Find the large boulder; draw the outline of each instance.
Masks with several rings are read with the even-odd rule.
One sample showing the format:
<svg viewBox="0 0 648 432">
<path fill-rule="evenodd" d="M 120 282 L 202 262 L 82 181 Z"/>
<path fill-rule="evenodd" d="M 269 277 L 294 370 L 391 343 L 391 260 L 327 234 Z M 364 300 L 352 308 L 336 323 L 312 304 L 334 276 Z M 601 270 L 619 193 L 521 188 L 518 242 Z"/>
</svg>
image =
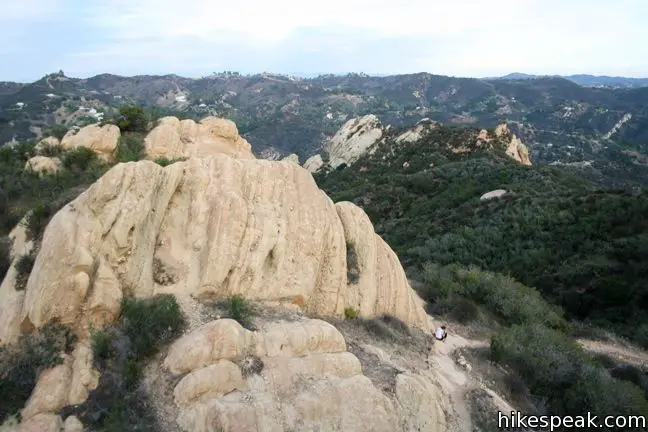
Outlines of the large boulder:
<svg viewBox="0 0 648 432">
<path fill-rule="evenodd" d="M 60 167 L 61 163 L 60 159 L 55 157 L 38 156 L 34 156 L 27 161 L 24 168 L 26 170 L 32 171 L 41 175 L 50 175 L 56 173 Z"/>
<path fill-rule="evenodd" d="M 384 131 L 380 122 L 375 115 L 368 115 L 353 119 L 346 122 L 335 135 L 325 145 L 325 149 L 329 155 L 329 164 L 333 169 L 343 164 L 351 164 L 367 152 L 382 138 Z"/>
<path fill-rule="evenodd" d="M 77 131 L 73 130 L 69 131 L 64 137 L 61 142 L 61 146 L 67 150 L 75 149 L 81 147 L 86 147 L 96 152 L 98 156 L 107 162 L 113 162 L 120 137 L 120 131 L 118 127 L 114 125 L 106 125 L 102 126 L 95 124 L 86 126 Z"/>
<path fill-rule="evenodd" d="M 355 308 L 365 317 L 389 314 L 425 331 L 429 331 L 422 301 L 410 287 L 396 255 L 376 233 L 363 211 L 349 203 L 334 204 L 317 186 L 308 171 L 294 164 L 252 159 L 234 159 L 222 154 L 204 158 L 197 158 L 163 167 L 148 161 L 118 164 L 81 195 L 58 212 L 48 224 L 27 286 L 20 320 L 12 318 L 11 323 L 20 322 L 24 331 L 40 327 L 52 319 L 75 326 L 109 322 L 117 314 L 123 290 L 128 286 L 137 297 L 148 297 L 158 293 L 186 294 L 198 297 L 224 297 L 239 293 L 252 300 L 294 303 L 307 312 L 323 316 L 343 316 L 345 308 Z M 346 265 L 349 252 L 359 257 L 357 264 Z M 350 270 L 359 277 L 347 279 Z M 0 322 L 7 321 L 0 309 Z"/>
<path fill-rule="evenodd" d="M 321 320 L 303 319 L 295 322 L 271 323 L 259 332 L 249 332 L 230 320 L 214 321 L 184 336 L 173 344 L 164 364 L 177 374 L 188 372 L 175 387 L 174 395 L 179 411 L 177 422 L 185 432 L 208 432 L 213 430 L 242 431 L 326 430 L 331 431 L 433 431 L 446 430 L 445 397 L 429 378 L 411 373 L 398 375 L 393 393 L 385 395 L 364 373 L 359 359 L 347 350 L 344 338 L 336 328 Z M 236 350 L 218 350 L 218 354 L 188 361 L 181 355 L 198 341 L 209 339 L 214 328 L 232 328 L 230 332 L 221 332 L 221 338 L 210 340 L 208 347 L 217 347 L 223 344 L 240 347 Z"/>
<path fill-rule="evenodd" d="M 47 148 L 51 148 L 58 147 L 62 144 L 61 143 L 59 139 L 53 136 L 51 136 L 43 139 L 36 145 L 35 150 L 38 151 L 36 152 L 45 150 Z"/>
<path fill-rule="evenodd" d="M 324 165 L 324 162 L 321 155 L 317 154 L 307 159 L 303 165 L 303 167 L 312 173 L 318 172 Z"/>
<path fill-rule="evenodd" d="M 215 117 L 207 117 L 198 123 L 189 119 L 180 121 L 177 117 L 166 117 L 161 119 L 158 124 L 148 135 L 145 139 L 145 149 L 149 159 L 165 158 L 172 159 L 195 157 L 205 157 L 217 154 L 223 154 L 240 159 L 253 159 L 254 157 L 249 143 L 239 135 L 235 123 L 229 120 Z"/>
</svg>

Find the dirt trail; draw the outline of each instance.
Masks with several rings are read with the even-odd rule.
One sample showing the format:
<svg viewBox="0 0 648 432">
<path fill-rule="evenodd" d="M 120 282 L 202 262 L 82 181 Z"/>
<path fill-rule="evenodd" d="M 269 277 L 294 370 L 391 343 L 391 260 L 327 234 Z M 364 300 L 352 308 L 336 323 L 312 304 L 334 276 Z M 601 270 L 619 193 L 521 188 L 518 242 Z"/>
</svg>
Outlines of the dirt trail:
<svg viewBox="0 0 648 432">
<path fill-rule="evenodd" d="M 618 361 L 633 365 L 639 367 L 648 366 L 648 352 L 637 347 L 621 344 L 623 343 L 612 341 L 599 341 L 583 339 L 579 339 L 577 342 L 586 350 L 592 353 L 608 355 Z"/>
<path fill-rule="evenodd" d="M 454 351 L 460 348 L 482 348 L 488 346 L 488 341 L 470 340 L 457 335 L 451 335 L 443 342 L 437 341 L 433 350 L 428 359 L 431 369 L 434 369 L 434 373 L 445 392 L 449 395 L 452 405 L 456 412 L 457 416 L 457 426 L 459 431 L 464 431 L 468 432 L 473 430 L 470 409 L 468 405 L 466 396 L 467 392 L 473 389 L 482 387 L 471 377 L 469 372 L 457 364 L 453 357 Z M 495 394 L 491 389 L 485 389 L 490 393 Z M 509 408 L 508 403 L 505 408 Z"/>
</svg>

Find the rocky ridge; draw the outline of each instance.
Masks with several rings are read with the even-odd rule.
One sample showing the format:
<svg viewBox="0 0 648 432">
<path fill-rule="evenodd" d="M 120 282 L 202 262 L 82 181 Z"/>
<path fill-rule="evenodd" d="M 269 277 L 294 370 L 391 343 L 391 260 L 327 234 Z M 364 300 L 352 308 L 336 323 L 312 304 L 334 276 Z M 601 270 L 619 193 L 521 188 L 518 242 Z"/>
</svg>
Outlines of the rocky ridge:
<svg viewBox="0 0 648 432">
<path fill-rule="evenodd" d="M 313 316 L 343 317 L 348 309 L 367 319 L 382 315 L 390 315 L 427 334 L 431 326 L 422 301 L 409 285 L 397 256 L 377 234 L 364 211 L 350 203 L 334 203 L 318 188 L 309 172 L 295 164 L 254 159 L 247 144 L 225 120 L 211 119 L 193 125 L 166 118 L 147 138 L 148 157 L 189 157 L 186 161 L 163 167 L 148 160 L 117 165 L 51 219 L 38 245 L 28 239 L 22 225 L 12 232 L 14 262 L 0 288 L 0 343 L 7 344 L 53 320 L 73 328 L 79 340 L 71 354 L 64 356 L 63 363 L 42 373 L 23 411 L 19 432 L 81 430 L 77 418 L 56 415 L 64 406 L 81 404 L 96 387 L 99 377 L 93 365 L 89 341 L 89 324 L 98 329 L 117 319 L 123 296 L 145 298 L 168 292 L 180 299 L 216 299 L 238 294 L 258 303 L 271 302 Z M 423 430 L 445 430 L 443 417 L 430 419 L 429 414 L 444 412 L 435 405 L 443 400 L 431 377 L 398 376 L 396 391 L 397 403 L 389 399 L 364 375 L 356 357 L 346 351 L 344 339 L 332 325 L 314 319 L 293 323 L 269 322 L 265 328 L 252 333 L 231 320 L 215 320 L 186 335 L 172 346 L 163 365 L 171 374 L 190 373 L 175 386 L 178 423 L 183 431 L 208 430 L 216 423 L 225 430 L 258 430 L 261 421 L 277 430 L 309 430 L 315 424 L 328 424 L 332 430 L 397 430 L 401 424 L 416 422 L 427 425 Z M 86 145 L 108 159 L 113 152 L 94 128 L 75 134 L 74 148 Z M 16 259 L 34 250 L 38 254 L 24 291 L 16 290 Z M 246 376 L 239 363 L 250 355 L 260 359 L 265 366 L 261 375 Z M 364 396 L 349 404 L 348 392 Z"/>
</svg>

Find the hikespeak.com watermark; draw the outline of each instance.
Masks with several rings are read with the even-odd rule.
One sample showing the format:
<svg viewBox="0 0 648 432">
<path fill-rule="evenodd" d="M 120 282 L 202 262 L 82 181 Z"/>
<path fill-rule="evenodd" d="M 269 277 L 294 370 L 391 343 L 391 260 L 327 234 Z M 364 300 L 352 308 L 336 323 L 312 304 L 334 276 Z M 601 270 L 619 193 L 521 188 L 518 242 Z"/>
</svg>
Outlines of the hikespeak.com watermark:
<svg viewBox="0 0 648 432">
<path fill-rule="evenodd" d="M 588 413 L 582 416 L 557 416 L 553 415 L 542 416 L 526 415 L 518 411 L 513 411 L 506 413 L 498 412 L 498 426 L 500 429 L 511 428 L 536 428 L 543 430 L 555 431 L 564 429 L 575 428 L 595 429 L 606 428 L 624 430 L 632 428 L 641 428 L 646 429 L 648 422 L 645 416 L 599 416 Z"/>
</svg>

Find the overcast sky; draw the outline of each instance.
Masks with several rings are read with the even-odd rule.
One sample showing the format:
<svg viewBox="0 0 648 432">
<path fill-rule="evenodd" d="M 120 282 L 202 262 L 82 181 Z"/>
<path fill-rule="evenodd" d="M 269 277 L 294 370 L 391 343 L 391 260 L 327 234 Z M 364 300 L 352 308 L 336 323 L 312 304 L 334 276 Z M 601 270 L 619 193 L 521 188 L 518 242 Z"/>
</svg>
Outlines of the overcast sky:
<svg viewBox="0 0 648 432">
<path fill-rule="evenodd" d="M 302 74 L 364 72 L 370 74 L 387 74 L 425 72 L 446 75 L 482 77 L 518 72 L 538 74 L 566 74 L 583 73 L 648 77 L 648 0 L 327 0 L 312 2 L 305 0 L 100 0 L 0 0 L 0 81 L 32 81 L 61 68 L 69 76 L 86 77 L 105 72 L 123 75 L 172 73 L 193 77 L 208 75 L 215 71 L 232 70 L 244 73 L 269 72 Z"/>
</svg>

